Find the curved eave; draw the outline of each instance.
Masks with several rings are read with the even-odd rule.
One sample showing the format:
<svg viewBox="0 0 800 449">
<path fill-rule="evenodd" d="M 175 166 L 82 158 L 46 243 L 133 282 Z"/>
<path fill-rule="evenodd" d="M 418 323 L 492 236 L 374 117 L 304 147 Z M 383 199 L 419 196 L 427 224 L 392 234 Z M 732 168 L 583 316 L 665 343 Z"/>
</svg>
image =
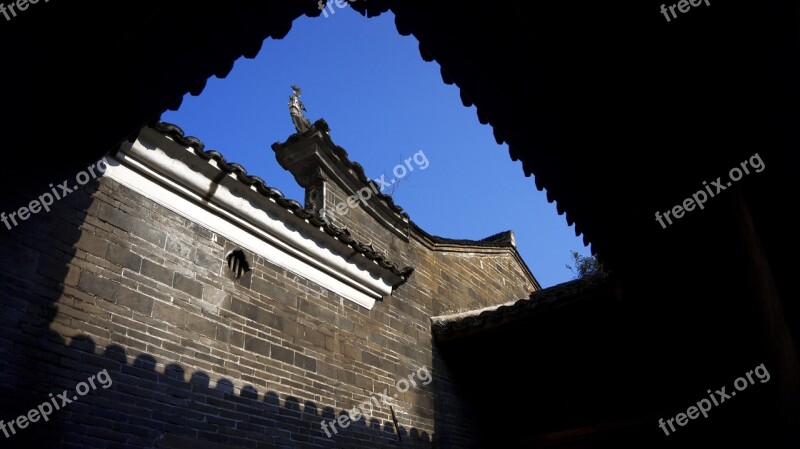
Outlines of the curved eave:
<svg viewBox="0 0 800 449">
<path fill-rule="evenodd" d="M 269 261 L 328 289 L 367 308 L 372 308 L 375 302 L 392 293 L 395 288 L 406 281 L 413 271 L 412 267 L 400 268 L 373 249 L 354 240 L 348 232 L 330 226 L 319 217 L 305 210 L 295 201 L 285 199 L 280 191 L 269 187 L 259 178 L 248 175 L 241 165 L 227 162 L 218 152 L 204 150 L 197 139 L 184 137 L 174 125 L 161 124 L 156 128 L 144 128 L 135 141 L 122 147 L 114 156 L 106 175 L 171 210 L 201 225 Z"/>
</svg>

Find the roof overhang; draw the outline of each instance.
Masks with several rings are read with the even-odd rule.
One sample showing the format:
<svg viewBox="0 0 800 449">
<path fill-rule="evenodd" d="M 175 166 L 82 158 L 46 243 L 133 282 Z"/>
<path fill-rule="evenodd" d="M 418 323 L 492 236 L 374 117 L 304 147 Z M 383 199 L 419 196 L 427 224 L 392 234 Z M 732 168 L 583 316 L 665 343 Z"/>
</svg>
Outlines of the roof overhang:
<svg viewBox="0 0 800 449">
<path fill-rule="evenodd" d="M 201 157 L 200 150 L 179 143 L 168 135 L 147 126 L 134 141 L 124 144 L 110 161 L 106 176 L 171 210 L 197 223 L 275 264 L 328 289 L 370 310 L 376 301 L 392 293 L 393 288 L 403 282 L 410 271 L 398 273 L 393 265 L 387 268 L 326 231 L 323 223 L 303 210 L 299 203 L 284 199 L 279 191 L 265 187 L 262 181 L 249 177 L 235 164 L 228 164 L 218 158 Z M 239 180 L 244 175 L 250 184 Z"/>
</svg>

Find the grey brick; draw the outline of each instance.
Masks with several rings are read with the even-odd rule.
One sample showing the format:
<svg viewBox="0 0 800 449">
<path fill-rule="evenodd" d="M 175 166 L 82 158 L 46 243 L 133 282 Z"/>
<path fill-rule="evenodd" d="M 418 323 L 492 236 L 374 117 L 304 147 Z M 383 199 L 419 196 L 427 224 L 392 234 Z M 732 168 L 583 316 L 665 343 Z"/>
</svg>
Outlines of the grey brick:
<svg viewBox="0 0 800 449">
<path fill-rule="evenodd" d="M 204 286 L 203 295 L 202 299 L 207 302 L 216 306 L 224 306 L 226 301 L 229 297 L 229 295 L 223 291 L 206 285 Z"/>
<path fill-rule="evenodd" d="M 195 264 L 212 272 L 218 274 L 220 273 L 220 270 L 224 263 L 223 257 L 216 257 L 203 251 L 196 251 L 195 259 L 194 260 Z"/>
<path fill-rule="evenodd" d="M 245 302 L 238 298 L 232 298 L 231 303 L 231 311 L 235 313 L 246 317 L 253 320 L 258 320 L 258 308 L 254 305 Z"/>
<path fill-rule="evenodd" d="M 373 388 L 373 382 L 370 378 L 357 374 L 355 376 L 355 385 L 358 387 L 368 390 L 372 390 Z"/>
<path fill-rule="evenodd" d="M 186 312 L 179 308 L 156 300 L 153 304 L 153 311 L 152 316 L 157 319 L 162 320 L 172 325 L 180 328 L 184 327 L 186 319 Z"/>
<path fill-rule="evenodd" d="M 114 297 L 116 292 L 119 287 L 117 283 L 109 279 L 100 277 L 88 271 L 82 271 L 80 277 L 78 287 L 87 292 L 108 300 L 112 300 Z"/>
<path fill-rule="evenodd" d="M 231 330 L 229 334 L 229 345 L 241 348 L 244 347 L 245 335 L 241 332 L 235 330 Z"/>
<path fill-rule="evenodd" d="M 270 344 L 265 341 L 252 336 L 246 335 L 245 338 L 245 342 L 244 346 L 245 350 L 252 351 L 265 356 L 270 357 Z"/>
<path fill-rule="evenodd" d="M 77 248 L 102 258 L 106 253 L 108 245 L 108 241 L 86 231 L 82 231 L 78 240 L 74 245 Z"/>
<path fill-rule="evenodd" d="M 174 276 L 174 272 L 161 265 L 159 265 L 147 259 L 143 259 L 142 262 L 140 273 L 145 276 L 167 285 L 172 285 Z"/>
<path fill-rule="evenodd" d="M 131 232 L 134 226 L 135 219 L 121 210 L 107 204 L 101 204 L 98 211 L 98 218 L 114 226 L 127 232 Z"/>
<path fill-rule="evenodd" d="M 164 248 L 167 236 L 165 232 L 158 230 L 147 224 L 137 220 L 132 223 L 132 228 L 131 233 L 136 236 L 146 241 L 147 241 L 160 248 Z"/>
<path fill-rule="evenodd" d="M 255 291 L 268 297 L 273 297 L 275 292 L 273 284 L 261 278 L 253 277 L 250 288 Z"/>
<path fill-rule="evenodd" d="M 133 310 L 148 316 L 152 315 L 153 305 L 153 299 L 137 291 L 135 291 L 125 288 L 119 288 L 114 297 L 116 304 L 127 307 Z"/>
<path fill-rule="evenodd" d="M 257 314 L 257 322 L 261 324 L 265 325 L 274 329 L 281 330 L 283 329 L 283 319 L 279 316 L 258 307 Z"/>
<path fill-rule="evenodd" d="M 299 353 L 295 353 L 295 365 L 299 367 L 312 372 L 316 372 L 317 363 L 316 359 L 303 355 Z"/>
<path fill-rule="evenodd" d="M 203 294 L 203 285 L 199 282 L 195 280 L 191 279 L 184 275 L 180 273 L 176 272 L 174 275 L 172 286 L 194 297 L 198 298 L 202 298 Z"/>
<path fill-rule="evenodd" d="M 325 348 L 325 336 L 323 333 L 316 330 L 312 328 L 303 326 L 303 337 L 306 341 L 310 341 L 315 347 L 321 348 Z"/>
<path fill-rule="evenodd" d="M 215 337 L 216 331 L 216 324 L 208 319 L 193 314 L 191 315 L 187 315 L 185 322 L 187 328 L 192 331 L 202 335 L 207 336 L 212 338 Z"/>
<path fill-rule="evenodd" d="M 195 258 L 195 254 L 196 250 L 188 243 L 182 241 L 172 236 L 168 236 L 166 241 L 165 248 L 167 252 L 175 256 L 185 260 L 189 260 L 193 261 Z"/>
<path fill-rule="evenodd" d="M 142 262 L 142 257 L 133 253 L 129 250 L 118 245 L 113 244 L 108 246 L 108 249 L 106 253 L 106 258 L 110 261 L 117 264 L 135 271 L 139 273 Z"/>
<path fill-rule="evenodd" d="M 294 364 L 294 356 L 295 352 L 289 349 L 284 348 L 276 345 L 272 345 L 272 348 L 270 358 L 281 361 L 290 364 Z"/>
<path fill-rule="evenodd" d="M 231 329 L 226 325 L 218 324 L 216 328 L 216 332 L 215 336 L 216 340 L 224 343 L 228 343 L 230 341 L 230 337 Z"/>
</svg>

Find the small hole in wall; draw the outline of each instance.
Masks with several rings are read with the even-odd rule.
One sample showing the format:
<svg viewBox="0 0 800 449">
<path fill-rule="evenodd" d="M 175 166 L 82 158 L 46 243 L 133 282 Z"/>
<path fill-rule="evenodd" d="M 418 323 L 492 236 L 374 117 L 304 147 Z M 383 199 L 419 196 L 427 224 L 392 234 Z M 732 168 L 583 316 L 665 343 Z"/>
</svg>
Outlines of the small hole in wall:
<svg viewBox="0 0 800 449">
<path fill-rule="evenodd" d="M 242 274 L 251 270 L 245 256 L 244 252 L 240 249 L 236 249 L 229 252 L 226 256 L 227 264 L 230 271 L 234 274 L 234 278 L 237 279 L 241 278 Z"/>
</svg>

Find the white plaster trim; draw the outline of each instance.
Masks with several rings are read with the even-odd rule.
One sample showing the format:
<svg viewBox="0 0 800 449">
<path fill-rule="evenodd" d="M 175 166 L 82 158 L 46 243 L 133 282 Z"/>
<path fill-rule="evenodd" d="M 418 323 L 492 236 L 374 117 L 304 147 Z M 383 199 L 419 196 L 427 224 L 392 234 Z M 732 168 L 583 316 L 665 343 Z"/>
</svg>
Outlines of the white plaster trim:
<svg viewBox="0 0 800 449">
<path fill-rule="evenodd" d="M 199 224 L 275 264 L 328 289 L 368 309 L 374 306 L 375 300 L 391 294 L 393 279 L 385 279 L 380 274 L 383 268 L 349 248 L 344 252 L 333 244 L 321 247 L 320 239 L 310 239 L 308 223 L 290 223 L 301 219 L 229 175 L 214 180 L 222 173 L 213 162 L 202 161 L 188 150 L 181 148 L 183 154 L 142 143 L 138 140 L 132 144 L 125 145 L 115 158 L 108 158 L 108 168 L 105 175 L 165 207 Z"/>
</svg>

